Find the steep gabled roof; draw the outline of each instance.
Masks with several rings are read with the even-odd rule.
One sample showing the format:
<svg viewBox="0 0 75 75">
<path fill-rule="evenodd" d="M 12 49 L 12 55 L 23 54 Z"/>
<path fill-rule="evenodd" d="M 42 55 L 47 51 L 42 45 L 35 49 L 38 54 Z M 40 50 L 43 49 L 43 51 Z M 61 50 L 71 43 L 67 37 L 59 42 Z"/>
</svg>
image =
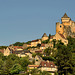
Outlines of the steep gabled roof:
<svg viewBox="0 0 75 75">
<path fill-rule="evenodd" d="M 48 37 L 45 32 L 42 37 Z"/>
<path fill-rule="evenodd" d="M 61 18 L 69 18 L 66 13 L 65 13 L 63 17 Z"/>
</svg>

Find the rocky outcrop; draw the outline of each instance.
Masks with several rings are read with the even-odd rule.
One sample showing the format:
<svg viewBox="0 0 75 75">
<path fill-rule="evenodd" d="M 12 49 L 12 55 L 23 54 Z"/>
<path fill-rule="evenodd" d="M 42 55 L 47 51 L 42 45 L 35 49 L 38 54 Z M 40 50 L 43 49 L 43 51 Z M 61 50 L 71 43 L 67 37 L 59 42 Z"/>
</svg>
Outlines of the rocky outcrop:
<svg viewBox="0 0 75 75">
<path fill-rule="evenodd" d="M 71 30 L 73 29 L 71 28 L 75 28 L 71 26 L 73 25 L 69 26 L 64 26 L 64 33 L 66 36 L 66 37 L 70 36 L 74 38 L 75 38 L 75 32 Z"/>
</svg>

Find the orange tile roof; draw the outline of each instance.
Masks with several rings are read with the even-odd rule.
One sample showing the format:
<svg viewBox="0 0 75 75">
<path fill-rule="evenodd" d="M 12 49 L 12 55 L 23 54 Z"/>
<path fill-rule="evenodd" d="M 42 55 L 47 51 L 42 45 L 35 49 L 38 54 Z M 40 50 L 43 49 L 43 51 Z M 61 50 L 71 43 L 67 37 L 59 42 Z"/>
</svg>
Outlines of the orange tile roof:
<svg viewBox="0 0 75 75">
<path fill-rule="evenodd" d="M 39 65 L 28 65 L 28 67 L 39 67 Z"/>
<path fill-rule="evenodd" d="M 42 42 L 41 47 L 45 47 L 45 43 L 44 45 Z"/>
<path fill-rule="evenodd" d="M 53 62 L 49 61 L 50 62 L 45 61 L 41 61 L 40 66 L 43 67 L 55 67 L 55 64 Z"/>
<path fill-rule="evenodd" d="M 15 50 L 17 47 L 18 49 L 20 48 L 24 49 L 23 48 L 22 46 L 14 46 Z"/>
<path fill-rule="evenodd" d="M 41 53 L 43 51 L 41 50 L 37 50 L 39 51 L 35 51 L 35 53 Z"/>
</svg>

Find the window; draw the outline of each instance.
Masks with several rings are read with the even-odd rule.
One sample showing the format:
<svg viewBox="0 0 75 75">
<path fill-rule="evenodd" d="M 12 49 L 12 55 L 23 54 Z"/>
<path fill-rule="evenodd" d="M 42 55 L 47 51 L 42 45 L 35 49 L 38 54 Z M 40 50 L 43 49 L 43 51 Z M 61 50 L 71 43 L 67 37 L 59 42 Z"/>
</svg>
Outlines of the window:
<svg viewBox="0 0 75 75">
<path fill-rule="evenodd" d="M 53 66 L 51 63 L 51 68 Z"/>
<path fill-rule="evenodd" d="M 43 50 L 43 47 L 42 48 Z"/>
<path fill-rule="evenodd" d="M 43 65 L 46 66 L 46 64 Z"/>
<path fill-rule="evenodd" d="M 60 24 L 60 29 L 62 27 Z"/>
<path fill-rule="evenodd" d="M 68 43 L 66 41 L 63 42 Z"/>
</svg>

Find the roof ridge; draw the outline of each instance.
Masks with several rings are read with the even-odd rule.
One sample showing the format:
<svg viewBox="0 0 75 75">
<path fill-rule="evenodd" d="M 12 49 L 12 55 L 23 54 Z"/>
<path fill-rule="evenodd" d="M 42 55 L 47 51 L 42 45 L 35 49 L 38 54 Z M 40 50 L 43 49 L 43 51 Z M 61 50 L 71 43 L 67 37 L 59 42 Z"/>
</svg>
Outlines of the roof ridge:
<svg viewBox="0 0 75 75">
<path fill-rule="evenodd" d="M 63 17 L 61 18 L 69 18 L 66 13 L 65 13 Z"/>
</svg>

